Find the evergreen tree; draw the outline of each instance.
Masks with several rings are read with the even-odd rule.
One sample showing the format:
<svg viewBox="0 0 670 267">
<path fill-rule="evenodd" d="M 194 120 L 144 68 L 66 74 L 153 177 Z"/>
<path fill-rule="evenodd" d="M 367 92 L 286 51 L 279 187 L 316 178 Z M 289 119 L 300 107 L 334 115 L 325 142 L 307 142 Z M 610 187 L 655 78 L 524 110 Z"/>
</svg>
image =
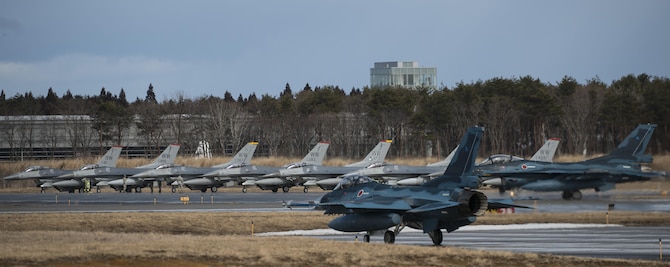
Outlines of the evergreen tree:
<svg viewBox="0 0 670 267">
<path fill-rule="evenodd" d="M 158 103 L 156 97 L 156 96 L 154 92 L 154 88 L 152 84 L 150 83 L 148 88 L 147 93 L 145 100 L 147 102 L 154 103 Z"/>
</svg>

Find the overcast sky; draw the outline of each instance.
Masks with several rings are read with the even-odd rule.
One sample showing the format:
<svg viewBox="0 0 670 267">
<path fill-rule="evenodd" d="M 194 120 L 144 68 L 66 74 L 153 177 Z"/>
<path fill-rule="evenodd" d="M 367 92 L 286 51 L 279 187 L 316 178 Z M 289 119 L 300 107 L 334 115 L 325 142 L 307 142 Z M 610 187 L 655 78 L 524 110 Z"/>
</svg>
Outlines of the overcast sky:
<svg viewBox="0 0 670 267">
<path fill-rule="evenodd" d="M 586 1 L 582 0 L 540 1 L 364 1 L 352 0 L 324 1 L 181 1 L 163 0 L 151 1 L 27 0 L 0 0 L 0 88 L 10 97 L 30 91 L 35 95 L 46 95 L 49 86 L 61 97 L 68 89 L 75 95 L 97 95 L 102 87 L 116 95 L 123 87 L 129 101 L 145 96 L 151 82 L 159 100 L 175 98 L 179 95 L 195 98 L 205 95 L 223 96 L 225 91 L 246 97 L 252 92 L 277 96 L 288 82 L 296 93 L 308 83 L 312 86 L 336 85 L 348 92 L 354 87 L 361 88 L 369 84 L 369 70 L 376 61 L 418 61 L 421 66 L 438 68 L 438 83 L 450 87 L 461 81 L 466 83 L 498 77 L 512 78 L 529 75 L 554 85 L 567 74 L 582 83 L 597 76 L 607 84 L 628 74 L 645 74 L 668 77 L 670 73 L 670 1 Z"/>
</svg>

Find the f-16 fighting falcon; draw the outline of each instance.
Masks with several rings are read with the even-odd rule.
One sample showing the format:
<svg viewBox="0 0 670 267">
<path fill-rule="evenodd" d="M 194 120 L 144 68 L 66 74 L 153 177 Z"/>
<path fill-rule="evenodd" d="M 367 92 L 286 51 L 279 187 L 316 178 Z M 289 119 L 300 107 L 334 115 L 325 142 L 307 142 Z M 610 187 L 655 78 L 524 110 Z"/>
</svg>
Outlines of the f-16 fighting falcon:
<svg viewBox="0 0 670 267">
<path fill-rule="evenodd" d="M 247 165 L 250 165 L 252 157 L 259 142 L 249 142 L 233 156 L 233 158 L 228 162 L 210 167 L 201 168 L 197 167 L 181 166 L 171 164 L 161 165 L 154 169 L 148 170 L 131 176 L 129 179 L 151 179 L 151 178 L 168 181 L 173 180 L 170 178 L 176 178 L 172 186 L 172 192 L 175 193 L 178 187 L 183 185 L 192 190 L 199 190 L 204 193 L 208 188 L 212 192 L 216 192 L 218 187 L 223 186 L 226 181 L 221 179 L 209 178 L 200 178 L 203 174 L 222 169 L 231 168 L 235 168 Z"/>
<path fill-rule="evenodd" d="M 173 163 L 181 145 L 173 144 L 167 147 L 152 163 L 134 168 L 100 167 L 92 168 L 84 170 L 79 170 L 58 177 L 58 179 L 68 179 L 56 182 L 52 185 L 57 189 L 62 190 L 69 188 L 74 188 L 82 186 L 84 178 L 96 181 L 95 185 L 99 193 L 100 186 L 108 185 L 119 191 L 125 191 L 130 192 L 133 188 L 137 192 L 141 192 L 141 188 L 151 184 L 147 181 L 135 181 L 127 178 L 133 175 L 149 169 L 155 168 L 160 165 Z"/>
<path fill-rule="evenodd" d="M 59 181 L 59 177 L 67 174 L 71 174 L 74 170 L 66 170 L 41 166 L 31 166 L 21 172 L 4 177 L 5 180 L 33 180 L 38 188 L 39 186 L 41 194 L 48 188 L 53 187 L 53 183 Z M 115 167 L 121 152 L 122 148 L 121 146 L 113 146 L 102 156 L 96 164 L 91 164 L 83 166 L 78 170 L 85 170 L 100 167 Z M 74 190 L 81 190 L 85 188 L 85 184 L 81 182 L 80 186 L 65 188 L 56 187 L 60 191 L 62 190 L 70 192 L 74 192 Z"/>
<path fill-rule="evenodd" d="M 326 214 L 345 214 L 329 222 L 328 226 L 333 229 L 345 232 L 367 232 L 364 236 L 364 241 L 369 242 L 371 234 L 383 232 L 385 243 L 394 243 L 396 237 L 404 227 L 419 229 L 428 234 L 435 245 L 440 245 L 443 240 L 442 228 L 449 232 L 474 222 L 477 216 L 482 216 L 488 208 L 498 208 L 515 206 L 496 202 L 489 202 L 484 194 L 471 188 L 477 188 L 479 178 L 472 171 L 484 128 L 472 127 L 467 130 L 451 162 L 442 176 L 418 186 L 410 187 L 394 186 L 378 183 L 366 176 L 346 176 L 333 191 L 322 196 L 319 204 Z"/>
</svg>

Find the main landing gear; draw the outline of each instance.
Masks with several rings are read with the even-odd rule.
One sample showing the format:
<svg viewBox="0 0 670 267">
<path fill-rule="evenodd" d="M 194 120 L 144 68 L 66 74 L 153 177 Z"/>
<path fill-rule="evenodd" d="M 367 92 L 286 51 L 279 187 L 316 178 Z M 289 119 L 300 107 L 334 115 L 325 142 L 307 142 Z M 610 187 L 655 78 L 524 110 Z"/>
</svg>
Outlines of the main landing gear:
<svg viewBox="0 0 670 267">
<path fill-rule="evenodd" d="M 562 196 L 563 199 L 566 200 L 581 200 L 582 198 L 582 194 L 579 190 L 575 190 L 573 191 L 563 191 Z"/>
</svg>

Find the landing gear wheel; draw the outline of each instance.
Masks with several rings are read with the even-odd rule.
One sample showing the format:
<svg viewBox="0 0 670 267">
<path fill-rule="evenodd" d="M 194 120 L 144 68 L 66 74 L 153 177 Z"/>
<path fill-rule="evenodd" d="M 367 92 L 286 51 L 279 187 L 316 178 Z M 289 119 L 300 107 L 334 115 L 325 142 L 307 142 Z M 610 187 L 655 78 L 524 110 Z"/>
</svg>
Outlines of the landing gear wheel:
<svg viewBox="0 0 670 267">
<path fill-rule="evenodd" d="M 142 188 L 140 187 L 136 187 L 135 190 L 136 193 L 141 193 L 142 192 Z"/>
<path fill-rule="evenodd" d="M 440 229 L 437 229 L 429 233 L 429 235 L 435 246 L 440 246 L 443 241 L 443 235 Z"/>
<path fill-rule="evenodd" d="M 247 193 L 247 188 L 245 187 L 243 187 L 242 191 L 243 193 Z"/>
<path fill-rule="evenodd" d="M 217 192 L 218 188 L 215 186 L 214 186 L 210 188 L 211 192 L 213 193 Z"/>
<path fill-rule="evenodd" d="M 171 191 L 172 193 L 176 193 L 176 187 L 172 187 Z"/>
<path fill-rule="evenodd" d="M 365 234 L 363 237 L 363 242 L 368 243 L 370 242 L 370 236 L 369 234 Z"/>
<path fill-rule="evenodd" d="M 572 193 L 572 199 L 577 200 L 581 200 L 582 198 L 582 193 L 578 190 L 573 192 Z"/>
<path fill-rule="evenodd" d="M 283 192 L 285 193 L 289 192 L 289 187 L 288 186 L 284 186 L 282 189 Z"/>
<path fill-rule="evenodd" d="M 202 187 L 201 192 L 205 193 L 207 190 L 207 188 L 203 188 Z"/>
<path fill-rule="evenodd" d="M 278 188 L 273 188 L 272 191 L 273 193 L 277 193 L 278 192 Z"/>
<path fill-rule="evenodd" d="M 44 187 L 43 189 L 42 187 L 40 190 L 40 194 L 41 192 L 43 194 L 45 191 Z"/>
<path fill-rule="evenodd" d="M 384 235 L 384 242 L 388 244 L 393 244 L 395 241 L 395 233 L 392 231 L 386 231 Z"/>
<path fill-rule="evenodd" d="M 563 191 L 562 196 L 562 197 L 564 200 L 568 200 L 572 199 L 573 196 L 572 192 L 568 191 Z"/>
<path fill-rule="evenodd" d="M 306 187 L 304 187 L 303 191 L 304 193 L 308 193 L 308 188 Z"/>
<path fill-rule="evenodd" d="M 100 193 L 101 192 L 101 188 L 97 187 L 96 189 L 96 193 Z"/>
</svg>

